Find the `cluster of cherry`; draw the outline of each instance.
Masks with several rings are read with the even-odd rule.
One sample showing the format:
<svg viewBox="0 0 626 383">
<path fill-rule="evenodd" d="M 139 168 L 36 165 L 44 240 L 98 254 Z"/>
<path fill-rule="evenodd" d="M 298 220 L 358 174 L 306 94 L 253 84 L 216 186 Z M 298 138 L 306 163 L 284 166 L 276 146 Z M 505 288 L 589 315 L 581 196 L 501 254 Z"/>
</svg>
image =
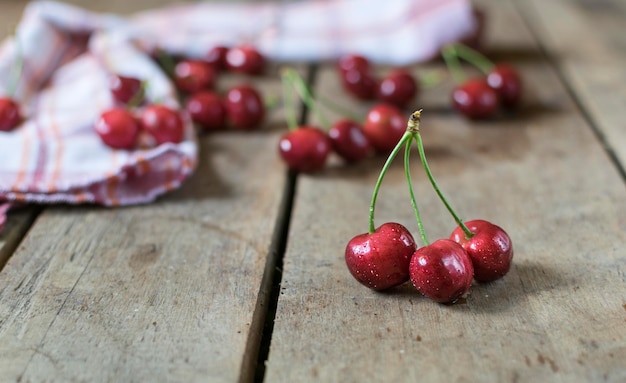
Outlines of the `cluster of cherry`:
<svg viewBox="0 0 626 383">
<path fill-rule="evenodd" d="M 480 282 L 492 282 L 502 277 L 509 272 L 513 255 L 513 249 L 511 239 L 503 229 L 485 220 L 462 221 L 446 199 L 435 181 L 426 159 L 424 148 L 419 129 L 420 111 L 416 111 L 409 118 L 405 132 L 395 146 L 382 169 L 374 189 L 369 211 L 369 232 L 354 236 L 348 243 L 345 250 L 345 261 L 350 272 L 357 281 L 374 290 L 385 290 L 402 284 L 410 280 L 417 290 L 425 296 L 439 303 L 453 303 L 468 292 L 474 279 Z M 375 229 L 374 214 L 377 196 L 384 176 L 396 156 L 404 147 L 404 169 L 412 205 L 416 218 L 423 246 L 419 248 L 410 232 L 405 226 L 394 222 L 386 223 Z M 410 173 L 409 156 L 413 141 L 417 144 L 422 164 L 433 188 L 458 225 L 448 239 L 440 239 L 432 243 L 428 241 L 413 190 Z"/>
<path fill-rule="evenodd" d="M 417 82 L 412 74 L 401 68 L 393 69 L 381 82 L 376 79 L 368 59 L 358 54 L 346 54 L 338 60 L 337 71 L 347 92 L 360 100 L 376 100 L 375 104 L 371 106 L 365 116 L 365 121 L 361 123 L 352 118 L 345 117 L 337 120 L 329 127 L 327 132 L 318 127 L 309 125 L 299 126 L 289 122 L 290 130 L 280 138 L 279 153 L 290 169 L 301 172 L 315 172 L 324 168 L 329 154 L 332 150 L 349 163 L 358 162 L 368 157 L 371 153 L 388 154 L 405 131 L 405 118 L 402 109 L 416 98 L 418 91 Z M 311 110 L 318 111 L 317 104 L 301 79 L 291 70 L 282 79 L 295 84 L 300 90 L 301 97 Z M 325 120 L 319 112 L 320 120 Z"/>
<path fill-rule="evenodd" d="M 182 59 L 175 63 L 172 68 L 165 68 L 171 76 L 177 88 L 185 97 L 184 106 L 191 119 L 202 128 L 209 131 L 222 129 L 229 126 L 235 129 L 250 130 L 259 126 L 263 119 L 265 111 L 261 94 L 250 85 L 241 85 L 230 88 L 223 98 L 214 90 L 219 71 L 225 70 L 248 75 L 259 75 L 264 71 L 265 59 L 253 46 L 243 45 L 231 49 L 221 46 L 217 46 L 210 50 L 205 58 L 196 60 Z M 176 110 L 164 105 L 154 104 L 144 106 L 144 82 L 136 78 L 117 75 L 112 75 L 111 80 L 111 91 L 116 101 L 121 104 L 103 112 L 93 127 L 105 145 L 117 149 L 132 149 L 138 146 L 145 146 L 149 147 L 167 142 L 178 143 L 184 138 L 184 123 L 181 114 Z"/>
</svg>

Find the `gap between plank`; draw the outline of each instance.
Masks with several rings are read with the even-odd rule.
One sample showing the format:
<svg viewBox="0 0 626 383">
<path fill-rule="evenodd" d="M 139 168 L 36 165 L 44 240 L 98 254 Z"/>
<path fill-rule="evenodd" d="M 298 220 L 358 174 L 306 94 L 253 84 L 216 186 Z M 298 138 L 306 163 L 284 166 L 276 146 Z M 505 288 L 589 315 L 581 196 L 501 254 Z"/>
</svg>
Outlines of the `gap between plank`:
<svg viewBox="0 0 626 383">
<path fill-rule="evenodd" d="M 533 22 L 529 12 L 537 13 L 536 9 L 529 10 L 533 5 L 520 5 L 513 0 L 512 4 L 517 10 L 521 16 L 523 22 L 529 31 L 548 63 L 555 71 L 559 79 L 564 85 L 566 92 L 570 95 L 576 106 L 598 140 L 611 161 L 621 176 L 622 180 L 626 182 L 626 169 L 619 160 L 613 148 L 607 140 L 601 129 L 595 121 L 584 103 L 563 72 L 561 66 L 551 53 L 548 46 L 545 44 L 539 34 L 533 28 L 533 24 L 543 24 L 540 20 Z"/>
<path fill-rule="evenodd" d="M 8 212 L 9 215 L 7 224 L 4 229 L 6 238 L 4 244 L 0 248 L 0 273 L 2 271 L 9 260 L 13 255 L 33 225 L 38 216 L 43 212 L 43 207 L 35 205 L 26 209 L 27 210 L 17 213 L 26 215 L 18 222 L 13 225 L 12 226 L 10 214 L 16 214 L 13 212 Z"/>
<path fill-rule="evenodd" d="M 280 206 L 260 287 L 257 301 L 253 315 L 241 368 L 240 383 L 260 383 L 264 381 L 266 363 L 268 359 L 281 285 L 283 264 L 287 243 L 294 199 L 296 193 L 297 173 L 288 170 L 282 192 L 283 197 Z M 317 72 L 317 65 L 308 65 L 306 82 L 311 88 Z M 302 125 L 307 122 L 309 109 L 300 101 L 299 106 L 300 110 L 298 124 Z"/>
</svg>

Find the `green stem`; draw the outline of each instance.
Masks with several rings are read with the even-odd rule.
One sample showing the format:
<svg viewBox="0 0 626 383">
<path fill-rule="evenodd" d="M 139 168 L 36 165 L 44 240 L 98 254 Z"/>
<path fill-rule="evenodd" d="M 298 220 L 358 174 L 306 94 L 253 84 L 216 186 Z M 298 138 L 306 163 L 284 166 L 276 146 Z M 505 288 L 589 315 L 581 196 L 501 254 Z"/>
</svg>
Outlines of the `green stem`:
<svg viewBox="0 0 626 383">
<path fill-rule="evenodd" d="M 355 121 L 360 121 L 363 117 L 347 109 L 342 107 L 330 100 L 318 94 L 317 99 L 318 101 L 325 106 L 343 116 Z"/>
<path fill-rule="evenodd" d="M 415 136 L 421 161 L 428 178 L 437 194 L 449 212 L 453 217 L 457 224 L 462 229 L 465 234 L 466 238 L 471 238 L 474 234 L 467 227 L 456 213 L 447 200 L 441 191 L 436 182 L 433 176 L 427 161 L 421 136 L 419 130 L 419 121 L 418 119 L 416 126 Z"/>
<path fill-rule="evenodd" d="M 12 73 L 10 77 L 14 80 L 11 85 L 7 91 L 7 96 L 14 97 L 20 82 L 24 64 L 22 48 L 17 35 L 15 35 L 14 40 L 16 56 L 13 71 L 16 71 L 16 73 Z"/>
<path fill-rule="evenodd" d="M 299 73 L 292 69 L 289 68 L 285 70 L 287 74 L 289 80 L 292 84 L 294 88 L 306 106 L 315 113 L 316 117 L 319 119 L 321 124 L 324 128 L 329 129 L 331 125 L 329 121 L 319 109 L 315 103 L 312 93 L 307 85 L 304 80 Z"/>
<path fill-rule="evenodd" d="M 448 45 L 443 48 L 441 52 L 443 58 L 456 84 L 462 84 L 465 80 L 465 75 L 462 68 L 461 64 L 456 54 L 456 51 L 454 45 Z"/>
<path fill-rule="evenodd" d="M 129 109 L 133 109 L 140 106 L 143 102 L 145 98 L 145 96 L 147 85 L 147 81 L 143 80 L 145 81 L 141 81 L 139 90 L 133 95 L 129 101 L 128 100 L 127 106 Z"/>
<path fill-rule="evenodd" d="M 369 212 L 369 233 L 371 234 L 375 232 L 374 218 L 375 208 L 376 201 L 381 184 L 384 177 L 394 159 L 402 148 L 406 141 L 412 139 L 412 132 L 406 131 L 390 154 L 382 168 L 378 178 L 376 182 L 371 200 Z"/>
<path fill-rule="evenodd" d="M 485 56 L 479 52 L 463 44 L 454 44 L 453 47 L 456 56 L 461 58 L 478 68 L 481 71 L 486 74 L 489 74 L 493 69 L 495 65 Z"/>
<path fill-rule="evenodd" d="M 283 103 L 285 111 L 285 117 L 287 124 L 289 130 L 295 130 L 298 126 L 297 119 L 294 102 L 294 98 L 290 88 L 288 85 L 288 75 L 286 69 L 281 72 L 282 79 L 282 83 Z"/>
<path fill-rule="evenodd" d="M 424 246 L 430 245 L 426 235 L 421 217 L 416 200 L 414 193 L 410 172 L 410 151 L 414 138 L 414 134 L 411 134 L 411 138 L 408 140 L 406 140 L 404 158 L 404 166 L 406 178 L 407 181 L 412 205 L 417 222 L 418 228 Z"/>
<path fill-rule="evenodd" d="M 445 69 L 435 69 L 427 72 L 419 78 L 419 82 L 420 88 L 425 89 L 430 89 L 434 88 L 440 84 L 444 81 L 446 77 L 446 73 Z"/>
</svg>

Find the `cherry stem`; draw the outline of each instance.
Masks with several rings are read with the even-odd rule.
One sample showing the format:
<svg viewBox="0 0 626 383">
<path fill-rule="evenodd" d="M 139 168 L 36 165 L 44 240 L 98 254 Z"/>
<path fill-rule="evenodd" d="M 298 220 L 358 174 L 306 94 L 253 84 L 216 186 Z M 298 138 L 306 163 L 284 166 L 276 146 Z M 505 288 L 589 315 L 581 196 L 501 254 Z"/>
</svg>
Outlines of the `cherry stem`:
<svg viewBox="0 0 626 383">
<path fill-rule="evenodd" d="M 384 177 L 388 170 L 391 164 L 397 155 L 404 145 L 406 141 L 412 139 L 412 134 L 407 130 L 398 142 L 388 157 L 382 169 L 376 182 L 371 200 L 369 212 L 369 235 L 375 232 L 374 216 L 375 210 L 376 201 L 379 191 L 381 185 Z"/>
<path fill-rule="evenodd" d="M 421 217 L 416 200 L 413 188 L 412 183 L 410 172 L 410 150 L 414 139 L 414 135 L 411 131 L 411 139 L 406 140 L 404 157 L 404 164 L 405 174 L 408 185 L 411 201 L 412 206 L 414 211 L 417 222 L 418 228 L 424 246 L 430 245 L 426 235 Z"/>
<path fill-rule="evenodd" d="M 295 130 L 298 126 L 294 100 L 293 94 L 290 89 L 288 85 L 288 77 L 287 70 L 281 71 L 282 79 L 283 103 L 285 110 L 285 117 L 287 124 L 289 130 Z"/>
<path fill-rule="evenodd" d="M 20 82 L 24 64 L 22 48 L 17 35 L 15 35 L 14 40 L 16 55 L 14 69 L 12 69 L 16 72 L 11 74 L 11 78 L 13 79 L 11 86 L 7 89 L 7 96 L 14 97 Z"/>
<path fill-rule="evenodd" d="M 476 67 L 485 74 L 489 74 L 495 66 L 493 62 L 489 60 L 486 56 L 475 50 L 463 44 L 457 43 L 452 46 L 454 50 L 456 56 L 461 58 L 468 62 Z"/>
<path fill-rule="evenodd" d="M 438 186 L 433 176 L 427 161 L 423 144 L 419 129 L 419 120 L 420 116 L 419 111 L 411 115 L 409 122 L 409 127 L 413 128 L 413 133 L 417 144 L 421 162 L 431 184 L 439 197 L 449 212 L 453 217 L 457 224 L 463 231 L 467 239 L 473 237 L 474 233 L 469 230 L 448 202 Z"/>
<path fill-rule="evenodd" d="M 287 75 L 287 78 L 294 88 L 306 106 L 315 113 L 316 117 L 320 120 L 321 125 L 323 125 L 326 129 L 330 128 L 330 122 L 319 109 L 315 103 L 314 98 L 311 91 L 300 74 L 291 68 L 287 68 L 285 71 Z"/>
<path fill-rule="evenodd" d="M 127 105 L 128 108 L 131 109 L 135 108 L 141 105 L 144 100 L 145 95 L 147 86 L 147 81 L 141 81 L 140 83 L 140 87 L 138 90 L 131 98 L 128 102 Z"/>
<path fill-rule="evenodd" d="M 434 69 L 419 77 L 420 88 L 426 89 L 430 89 L 434 88 L 443 82 L 446 77 L 445 69 Z"/>
<path fill-rule="evenodd" d="M 174 75 L 175 68 L 176 64 L 173 58 L 166 52 L 158 47 L 156 54 L 157 60 L 163 69 L 166 74 L 171 77 Z"/>
<path fill-rule="evenodd" d="M 318 101 L 325 106 L 343 116 L 355 121 L 361 120 L 362 116 L 359 115 L 347 109 L 340 106 L 333 101 L 326 98 L 322 96 L 318 95 L 317 98 Z"/>
<path fill-rule="evenodd" d="M 465 80 L 465 75 L 463 71 L 461 63 L 456 54 L 456 51 L 454 45 L 448 45 L 443 48 L 441 52 L 443 58 L 454 80 L 458 84 L 462 84 Z"/>
</svg>

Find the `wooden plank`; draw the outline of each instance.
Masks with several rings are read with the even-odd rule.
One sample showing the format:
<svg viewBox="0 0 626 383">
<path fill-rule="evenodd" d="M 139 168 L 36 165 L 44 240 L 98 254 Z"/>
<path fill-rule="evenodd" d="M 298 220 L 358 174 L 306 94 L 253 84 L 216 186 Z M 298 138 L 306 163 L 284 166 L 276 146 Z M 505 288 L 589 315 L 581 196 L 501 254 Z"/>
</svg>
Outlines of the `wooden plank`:
<svg viewBox="0 0 626 383">
<path fill-rule="evenodd" d="M 512 237 L 516 254 L 511 272 L 502 280 L 486 285 L 474 285 L 465 303 L 445 307 L 422 298 L 409 284 L 386 293 L 375 293 L 358 284 L 349 274 L 343 260 L 344 246 L 351 237 L 367 230 L 367 214 L 371 192 L 383 160 L 379 157 L 353 167 L 334 166 L 318 176 L 299 177 L 266 378 L 270 382 L 316 381 L 333 382 L 392 381 L 467 382 L 623 382 L 626 378 L 626 305 L 625 268 L 622 245 L 626 242 L 626 193 L 620 177 L 552 69 L 539 50 L 515 9 L 508 2 L 490 1 L 489 5 L 490 47 L 525 52 L 535 59 L 516 62 L 528 84 L 526 105 L 517 117 L 484 123 L 471 123 L 449 113 L 432 113 L 425 107 L 422 129 L 432 169 L 445 193 L 465 218 L 485 218 L 504 227 Z M 400 161 L 385 178 L 377 207 L 377 226 L 388 221 L 402 222 L 417 234 Z M 454 225 L 429 186 L 414 157 L 415 188 L 431 239 L 448 236 Z M 368 106 L 349 101 L 337 84 L 334 68 L 326 67 L 320 72 L 316 91 L 363 113 Z M 439 91 L 424 93 L 419 103 L 425 105 L 442 100 L 436 110 L 448 110 L 447 102 Z"/>
<path fill-rule="evenodd" d="M 588 0 L 570 1 L 557 0 L 548 2 L 532 0 L 528 2 L 517 2 L 518 7 L 521 8 L 543 46 L 548 52 L 556 64 L 584 110 L 590 117 L 609 149 L 620 163 L 623 173 L 626 168 L 626 132 L 623 121 L 623 107 L 626 103 L 626 23 L 626 3 L 612 0 L 593 2 Z"/>
<path fill-rule="evenodd" d="M 285 178 L 284 166 L 277 157 L 276 146 L 284 119 L 279 111 L 272 111 L 261 131 L 250 133 L 224 133 L 202 136 L 200 140 L 200 163 L 195 175 L 179 190 L 150 205 L 115 209 L 92 207 L 52 207 L 45 210 L 0 275 L 0 382 L 73 381 L 107 382 L 212 381 L 219 382 L 248 381 L 252 379 L 263 325 L 268 288 L 266 261 L 273 256 L 275 226 L 279 225 Z M 278 75 L 274 67 L 268 76 L 255 80 L 255 84 L 267 98 L 280 94 Z M 150 2 L 88 3 L 91 8 L 121 12 L 149 7 Z M 220 89 L 244 81 L 239 76 L 220 79 Z"/>
</svg>

